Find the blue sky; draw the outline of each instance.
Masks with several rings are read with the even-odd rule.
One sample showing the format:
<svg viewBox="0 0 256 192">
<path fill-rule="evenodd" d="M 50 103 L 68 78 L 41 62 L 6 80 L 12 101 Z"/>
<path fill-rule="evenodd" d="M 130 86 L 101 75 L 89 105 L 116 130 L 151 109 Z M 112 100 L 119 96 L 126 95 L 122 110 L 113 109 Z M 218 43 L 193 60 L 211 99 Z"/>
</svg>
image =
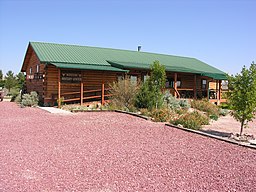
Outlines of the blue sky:
<svg viewBox="0 0 256 192">
<path fill-rule="evenodd" d="M 5 73 L 9 70 L 19 73 L 22 64 L 27 46 L 29 41 L 37 41 L 74 44 L 132 50 L 136 50 L 138 45 L 142 45 L 142 51 L 192 57 L 196 58 L 220 69 L 228 73 L 234 74 L 240 71 L 243 65 L 249 66 L 252 61 L 256 61 L 256 0 L 168 0 L 129 0 L 125 1 L 119 0 L 99 0 L 89 1 L 75 0 L 71 1 L 37 0 L 0 0 L 0 68 Z"/>
</svg>

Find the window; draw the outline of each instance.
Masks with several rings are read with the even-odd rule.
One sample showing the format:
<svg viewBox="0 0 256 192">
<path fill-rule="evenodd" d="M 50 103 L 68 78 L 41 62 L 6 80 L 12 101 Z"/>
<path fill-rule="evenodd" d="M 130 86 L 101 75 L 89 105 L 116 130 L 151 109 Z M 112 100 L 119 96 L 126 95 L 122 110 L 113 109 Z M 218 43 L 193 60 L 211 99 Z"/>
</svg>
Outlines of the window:
<svg viewBox="0 0 256 192">
<path fill-rule="evenodd" d="M 32 67 L 30 67 L 29 72 L 30 75 L 32 75 Z"/>
<path fill-rule="evenodd" d="M 36 73 L 39 73 L 40 69 L 40 64 L 37 64 L 36 67 Z"/>
<path fill-rule="evenodd" d="M 174 88 L 174 79 L 172 78 L 167 78 L 165 86 L 167 88 Z M 176 83 L 177 88 L 180 88 L 181 86 L 181 80 L 177 80 Z"/>
<path fill-rule="evenodd" d="M 181 81 L 179 80 L 177 80 L 176 84 L 178 89 L 179 88 L 181 87 Z"/>
<path fill-rule="evenodd" d="M 143 78 L 143 82 L 145 83 L 149 77 L 149 75 L 144 75 Z"/>
<path fill-rule="evenodd" d="M 202 89 L 206 89 L 207 87 L 207 80 L 203 79 L 202 80 Z"/>
<path fill-rule="evenodd" d="M 123 76 L 117 76 L 117 78 L 118 82 L 124 79 Z"/>
<path fill-rule="evenodd" d="M 136 83 L 137 85 L 137 76 L 133 75 L 132 76 L 131 74 L 130 79 L 132 83 Z"/>
<path fill-rule="evenodd" d="M 222 80 L 221 85 L 222 89 L 224 90 L 228 90 L 228 81 L 226 80 Z"/>
</svg>

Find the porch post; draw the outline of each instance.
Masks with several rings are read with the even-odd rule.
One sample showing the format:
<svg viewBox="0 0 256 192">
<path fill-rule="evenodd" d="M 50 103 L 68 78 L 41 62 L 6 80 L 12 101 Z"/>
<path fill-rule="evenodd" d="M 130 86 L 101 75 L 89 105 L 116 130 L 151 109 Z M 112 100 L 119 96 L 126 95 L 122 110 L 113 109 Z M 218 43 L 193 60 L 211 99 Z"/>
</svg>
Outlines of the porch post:
<svg viewBox="0 0 256 192">
<path fill-rule="evenodd" d="M 216 96 L 217 102 L 218 104 L 219 98 L 219 91 L 218 84 L 219 86 L 218 82 L 219 83 L 217 79 L 216 81 L 216 89 L 215 87 L 216 91 Z"/>
<path fill-rule="evenodd" d="M 174 73 L 174 91 L 175 89 L 174 95 L 176 99 L 177 97 L 177 92 L 176 94 L 177 88 L 177 73 Z"/>
<path fill-rule="evenodd" d="M 219 101 L 220 104 L 221 100 L 221 89 L 222 89 L 221 85 L 221 81 L 220 79 L 218 83 L 219 83 L 218 89 L 219 88 L 218 92 L 219 96 L 218 95 Z"/>
<path fill-rule="evenodd" d="M 197 97 L 197 77 L 198 76 L 194 75 L 194 89 L 193 87 L 194 91 L 194 99 L 198 98 Z"/>
<path fill-rule="evenodd" d="M 103 70 L 102 79 L 102 86 L 101 99 L 101 104 L 104 105 L 104 101 L 105 102 L 104 100 L 105 94 L 105 84 L 104 86 L 105 80 L 105 75 L 106 75 L 104 71 Z"/>
<path fill-rule="evenodd" d="M 207 80 L 209 79 L 205 80 L 208 82 L 206 84 L 207 88 L 206 86 L 207 92 L 207 100 L 209 101 L 210 100 L 209 96 L 210 92 L 209 85 L 210 82 Z"/>
<path fill-rule="evenodd" d="M 81 80 L 80 87 L 80 105 L 83 105 L 83 83 Z"/>
<path fill-rule="evenodd" d="M 104 102 L 104 82 L 102 82 L 102 98 L 101 103 L 103 106 Z"/>
<path fill-rule="evenodd" d="M 61 77 L 60 68 L 58 68 L 58 108 L 62 107 L 61 106 L 61 100 L 60 102 L 61 94 Z"/>
</svg>

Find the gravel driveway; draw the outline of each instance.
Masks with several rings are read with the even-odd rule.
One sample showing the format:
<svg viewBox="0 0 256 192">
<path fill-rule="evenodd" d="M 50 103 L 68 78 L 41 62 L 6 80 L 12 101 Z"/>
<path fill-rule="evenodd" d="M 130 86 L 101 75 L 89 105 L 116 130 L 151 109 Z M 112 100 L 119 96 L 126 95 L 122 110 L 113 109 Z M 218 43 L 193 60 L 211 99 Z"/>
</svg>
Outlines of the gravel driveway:
<svg viewBox="0 0 256 192">
<path fill-rule="evenodd" d="M 218 118 L 218 121 L 214 121 L 209 125 L 207 125 L 203 126 L 203 130 L 210 132 L 212 131 L 220 135 L 230 135 L 231 133 L 235 134 L 240 133 L 240 122 L 236 121 L 232 116 L 228 115 L 227 116 Z M 254 121 L 248 123 L 248 127 L 244 128 L 243 133 L 243 134 L 247 134 L 252 135 L 256 138 L 256 119 L 252 120 Z"/>
<path fill-rule="evenodd" d="M 12 192 L 21 191 L 49 191 L 53 192 L 58 191 L 108 192 L 117 191 L 240 191 L 256 191 L 256 150 L 246 148 L 165 126 L 161 123 L 155 123 L 124 114 L 109 112 L 100 113 L 95 112 L 66 115 L 51 114 L 38 108 L 19 108 L 16 104 L 8 102 L 0 102 L 1 113 L 0 134 L 1 138 L 0 143 L 1 152 L 0 157 L 0 191 L 8 191 Z"/>
</svg>

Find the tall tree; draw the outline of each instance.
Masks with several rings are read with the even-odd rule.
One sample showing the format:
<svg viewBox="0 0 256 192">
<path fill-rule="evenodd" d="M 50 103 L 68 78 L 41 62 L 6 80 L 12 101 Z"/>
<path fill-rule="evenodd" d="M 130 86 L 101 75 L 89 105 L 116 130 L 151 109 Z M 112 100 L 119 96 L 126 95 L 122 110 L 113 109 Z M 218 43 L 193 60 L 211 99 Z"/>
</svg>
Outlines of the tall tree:
<svg viewBox="0 0 256 192">
<path fill-rule="evenodd" d="M 3 79 L 3 73 L 1 69 L 0 71 L 0 88 L 3 88 L 4 86 L 5 81 Z"/>
<path fill-rule="evenodd" d="M 0 71 L 0 80 L 4 79 L 3 78 L 3 73 L 1 69 Z"/>
<path fill-rule="evenodd" d="M 161 107 L 161 106 L 163 102 L 163 95 L 161 91 L 161 89 L 165 87 L 166 77 L 165 66 L 160 64 L 159 61 L 154 61 L 153 65 L 151 65 L 151 73 L 149 78 L 141 87 L 136 97 L 135 105 L 139 108 L 146 108 L 150 109 L 157 108 Z"/>
<path fill-rule="evenodd" d="M 246 126 L 249 121 L 252 121 L 255 116 L 256 110 L 256 65 L 253 61 L 251 65 L 248 70 L 245 66 L 242 69 L 241 73 L 234 76 L 229 76 L 228 80 L 229 84 L 229 92 L 228 99 L 232 109 L 233 110 L 232 115 L 235 119 L 241 123 L 240 136 L 242 135 L 244 127 Z"/>
<path fill-rule="evenodd" d="M 19 89 L 22 89 L 25 82 L 25 77 L 24 73 L 21 72 L 16 75 L 17 83 L 19 85 L 17 85 Z"/>
<path fill-rule="evenodd" d="M 10 89 L 16 86 L 17 84 L 17 82 L 16 77 L 15 77 L 13 72 L 12 71 L 8 71 L 6 74 L 5 79 L 5 88 L 7 88 L 10 93 Z"/>
<path fill-rule="evenodd" d="M 149 86 L 154 95 L 154 97 L 152 98 L 154 102 L 155 108 L 157 108 L 161 106 L 163 102 L 163 95 L 161 89 L 165 87 L 166 79 L 165 65 L 161 65 L 159 61 L 155 61 L 154 60 L 153 65 L 151 65 L 151 72 L 149 80 Z"/>
</svg>

